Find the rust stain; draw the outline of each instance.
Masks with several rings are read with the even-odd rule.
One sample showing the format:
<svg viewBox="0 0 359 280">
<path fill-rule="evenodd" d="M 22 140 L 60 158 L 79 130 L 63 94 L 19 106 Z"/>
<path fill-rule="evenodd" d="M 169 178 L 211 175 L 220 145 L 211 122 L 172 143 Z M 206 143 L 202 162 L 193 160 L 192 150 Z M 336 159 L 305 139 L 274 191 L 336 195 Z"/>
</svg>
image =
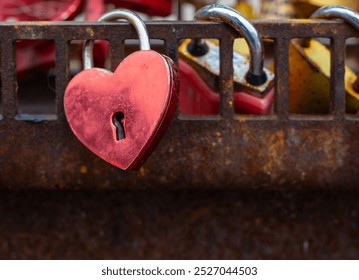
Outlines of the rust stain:
<svg viewBox="0 0 359 280">
<path fill-rule="evenodd" d="M 267 160 L 264 164 L 263 169 L 271 178 L 271 180 L 276 180 L 280 173 L 280 171 L 284 170 L 289 167 L 283 165 L 283 161 L 282 160 L 283 156 L 286 152 L 285 141 L 285 133 L 281 130 L 278 131 L 269 136 L 266 142 L 268 145 L 268 153 Z"/>
<path fill-rule="evenodd" d="M 146 172 L 147 173 L 145 168 L 143 166 L 139 169 L 139 173 L 141 177 L 142 177 L 146 176 Z"/>
<path fill-rule="evenodd" d="M 88 173 L 88 169 L 87 166 L 83 166 L 85 165 L 81 166 L 80 171 L 81 174 L 87 174 Z"/>
<path fill-rule="evenodd" d="M 332 128 L 332 129 L 318 133 L 317 143 L 321 143 L 321 148 L 327 160 L 321 160 L 320 164 L 323 168 L 332 169 L 338 169 L 344 165 L 344 162 L 348 152 L 348 144 L 344 143 L 343 140 L 344 139 L 343 132 L 341 128 Z"/>
<path fill-rule="evenodd" d="M 89 28 L 86 28 L 87 33 L 92 37 L 94 37 L 94 33 L 93 29 L 88 27 Z"/>
</svg>

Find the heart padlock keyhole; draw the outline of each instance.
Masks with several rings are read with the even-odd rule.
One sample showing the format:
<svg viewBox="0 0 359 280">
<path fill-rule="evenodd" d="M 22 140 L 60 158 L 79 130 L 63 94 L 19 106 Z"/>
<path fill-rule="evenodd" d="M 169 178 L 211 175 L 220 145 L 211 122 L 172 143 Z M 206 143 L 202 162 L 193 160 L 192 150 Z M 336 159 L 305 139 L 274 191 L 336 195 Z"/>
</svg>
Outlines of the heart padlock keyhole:
<svg viewBox="0 0 359 280">
<path fill-rule="evenodd" d="M 125 139 L 126 135 L 125 137 L 124 120 L 124 115 L 122 112 L 118 112 L 114 114 L 113 115 L 112 119 L 114 126 L 115 124 L 116 130 L 116 141 L 119 141 Z"/>
</svg>

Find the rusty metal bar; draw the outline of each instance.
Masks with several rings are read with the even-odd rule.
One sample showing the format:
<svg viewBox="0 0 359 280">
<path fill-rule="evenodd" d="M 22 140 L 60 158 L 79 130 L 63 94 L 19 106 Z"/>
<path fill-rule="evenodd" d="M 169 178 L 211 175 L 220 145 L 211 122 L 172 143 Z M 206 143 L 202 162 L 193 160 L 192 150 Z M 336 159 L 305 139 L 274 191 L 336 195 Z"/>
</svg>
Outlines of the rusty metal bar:
<svg viewBox="0 0 359 280">
<path fill-rule="evenodd" d="M 233 118 L 234 114 L 234 108 L 233 85 L 233 67 L 228 67 L 228 65 L 232 65 L 233 55 L 233 41 L 227 40 L 222 40 L 220 43 L 220 90 L 221 94 L 220 103 L 220 111 L 223 118 L 229 119 Z"/>
<path fill-rule="evenodd" d="M 299 187 L 316 188 L 331 188 L 335 187 L 356 188 L 359 177 L 359 144 L 353 135 L 358 135 L 358 116 L 348 116 L 344 114 L 342 83 L 343 75 L 344 39 L 357 36 L 354 30 L 343 23 L 331 21 L 304 21 L 292 20 L 277 22 L 253 21 L 262 37 L 274 39 L 275 43 L 276 87 L 277 95 L 275 116 L 260 117 L 239 115 L 233 119 L 234 113 L 228 105 L 233 98 L 231 77 L 232 73 L 231 54 L 225 52 L 232 50 L 231 42 L 238 36 L 231 28 L 221 23 L 175 22 L 149 22 L 147 26 L 151 38 L 166 40 L 165 52 L 177 62 L 177 45 L 180 40 L 186 38 L 218 38 L 221 42 L 221 94 L 221 118 L 201 117 L 175 118 L 160 145 L 145 165 L 138 172 L 122 172 L 99 159 L 81 145 L 71 132 L 62 112 L 62 94 L 68 82 L 68 51 L 67 44 L 74 40 L 99 39 L 110 41 L 112 51 L 118 52 L 124 39 L 134 39 L 138 37 L 130 25 L 122 23 L 50 23 L 46 22 L 11 24 L 2 22 L 0 29 L 2 35 L 1 52 L 2 110 L 4 117 L 0 122 L 0 188 L 96 188 L 100 189 L 185 188 L 291 188 Z M 313 118 L 309 116 L 295 117 L 288 116 L 288 45 L 290 38 L 321 37 L 333 39 L 332 80 L 333 111 L 327 116 Z M 37 123 L 16 120 L 17 111 L 14 44 L 15 40 L 42 40 L 54 40 L 57 47 L 56 60 L 56 103 L 58 118 Z M 124 57 L 121 52 L 111 55 L 117 64 Z"/>
<path fill-rule="evenodd" d="M 289 76 L 290 74 L 288 70 L 289 68 L 289 46 L 290 40 L 287 38 L 277 38 L 275 42 L 275 61 L 276 89 L 275 87 L 276 93 L 276 97 L 275 102 L 276 112 L 279 118 L 285 120 L 288 118 L 289 110 Z"/>
<path fill-rule="evenodd" d="M 331 72 L 331 111 L 334 116 L 341 118 L 344 116 L 346 103 L 345 102 L 345 91 L 344 80 L 345 68 L 345 38 L 338 36 L 332 41 L 331 46 L 331 67 L 332 65 Z"/>
<path fill-rule="evenodd" d="M 17 112 L 17 106 L 18 102 L 17 98 L 17 94 L 15 94 L 16 83 L 15 58 L 15 42 L 10 38 L 4 38 L 1 42 L 1 49 L 6 51 L 1 51 L 1 65 L 2 63 L 1 72 L 2 98 L 2 113 L 5 120 L 12 119 L 16 118 Z"/>
<path fill-rule="evenodd" d="M 111 64 L 111 71 L 114 71 L 117 67 L 121 61 L 124 56 L 124 53 L 122 41 L 118 40 L 113 40 L 115 41 L 111 41 L 110 46 Z"/>
<path fill-rule="evenodd" d="M 65 123 L 66 119 L 62 102 L 64 94 L 66 88 L 66 84 L 69 80 L 70 76 L 69 65 L 69 42 L 60 39 L 55 41 L 56 49 L 56 59 L 55 74 L 56 78 L 55 82 L 56 96 L 56 112 L 57 118 L 60 118 Z"/>
</svg>

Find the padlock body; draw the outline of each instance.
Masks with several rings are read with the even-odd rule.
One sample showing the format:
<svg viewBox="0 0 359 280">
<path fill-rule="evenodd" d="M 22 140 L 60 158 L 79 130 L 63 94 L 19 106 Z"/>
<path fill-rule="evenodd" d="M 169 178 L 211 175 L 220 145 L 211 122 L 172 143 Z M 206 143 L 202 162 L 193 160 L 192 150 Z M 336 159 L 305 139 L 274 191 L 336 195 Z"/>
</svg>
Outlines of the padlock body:
<svg viewBox="0 0 359 280">
<path fill-rule="evenodd" d="M 211 40 L 204 40 L 208 48 L 208 52 L 200 56 L 193 55 L 188 47 L 191 41 L 186 39 L 179 47 L 179 51 L 180 61 L 179 59 L 181 81 L 180 104 L 180 110 L 183 114 L 194 115 L 215 115 L 219 113 L 219 77 L 220 73 L 219 46 Z M 249 61 L 247 57 L 237 52 L 233 52 L 233 65 L 234 71 L 233 75 L 234 85 L 234 108 L 237 113 L 248 114 L 268 114 L 272 108 L 274 97 L 274 74 L 266 68 L 264 70 L 267 76 L 267 80 L 265 84 L 258 86 L 250 85 L 246 80 L 246 75 L 249 69 Z"/>
<path fill-rule="evenodd" d="M 210 40 L 205 40 L 208 50 L 204 55 L 193 55 L 189 47 L 191 40 L 187 39 L 179 46 L 179 57 L 191 66 L 208 84 L 214 91 L 219 91 L 220 59 L 220 52 L 219 47 Z M 247 82 L 246 77 L 249 70 L 249 58 L 237 52 L 233 52 L 233 77 L 234 87 L 236 91 L 243 91 L 261 97 L 265 94 L 274 83 L 275 74 L 266 68 L 263 69 L 267 77 L 267 79 L 265 83 L 261 85 L 255 86 Z"/>
<path fill-rule="evenodd" d="M 67 87 L 64 99 L 65 112 L 71 128 L 79 140 L 94 153 L 111 164 L 126 170 L 139 168 L 153 151 L 160 141 L 172 118 L 177 105 L 179 84 L 177 71 L 171 60 L 154 51 L 138 51 L 127 57 L 118 67 L 114 73 L 101 69 L 95 68 L 83 71 L 74 77 Z M 113 118 L 116 113 L 124 114 L 123 123 L 125 139 L 117 140 L 117 130 Z"/>
<path fill-rule="evenodd" d="M 83 12 L 86 20 L 93 21 L 97 20 L 105 11 L 104 0 L 66 0 L 60 1 L 20 0 L 5 0 L 0 2 L 0 20 L 5 21 L 38 21 L 42 20 L 51 21 L 59 21 L 72 20 L 78 15 Z M 16 51 L 17 71 L 21 76 L 24 71 L 35 68 L 47 70 L 54 67 L 55 47 L 51 41 L 44 40 L 18 41 Z M 96 64 L 102 66 L 108 51 L 108 46 L 102 42 L 95 44 L 94 51 L 94 60 Z M 82 57 L 79 52 L 78 57 Z"/>
<path fill-rule="evenodd" d="M 161 16 L 165 17 L 170 15 L 172 11 L 172 1 L 170 0 L 106 0 L 107 3 L 115 5 L 117 7 L 121 8 L 125 8 L 141 12 L 151 16 Z"/>
<path fill-rule="evenodd" d="M 290 112 L 298 114 L 328 114 L 330 105 L 330 51 L 326 46 L 315 40 L 310 40 L 307 47 L 301 46 L 300 40 L 292 40 L 290 47 L 289 56 L 290 74 L 289 78 L 290 94 Z M 354 90 L 353 85 L 358 76 L 346 65 L 345 72 L 346 109 L 348 113 L 356 113 L 359 109 L 359 94 Z"/>
<path fill-rule="evenodd" d="M 1 0 L 0 7 L 0 21 L 5 21 L 9 20 L 14 21 L 60 21 L 72 19 L 80 12 L 83 0 L 55 0 L 51 1 L 35 0 Z"/>
<path fill-rule="evenodd" d="M 187 115 L 219 115 L 219 109 L 220 97 L 219 93 L 211 89 L 189 64 L 180 59 L 179 61 L 180 77 L 181 84 L 180 89 L 180 113 Z M 234 107 L 236 113 L 260 115 L 267 114 L 272 110 L 274 98 L 274 88 L 272 85 L 267 92 L 261 97 L 256 96 L 243 91 L 238 91 L 234 92 Z"/>
<path fill-rule="evenodd" d="M 319 7 L 310 2 L 319 1 L 317 0 L 298 0 L 294 1 L 282 0 L 262 0 L 260 12 L 257 18 L 266 19 L 280 19 L 299 18 L 297 19 L 305 18 L 309 18 L 312 13 Z M 323 2 L 329 2 L 323 0 L 318 0 Z M 330 5 L 328 4 L 322 4 L 325 5 Z"/>
</svg>

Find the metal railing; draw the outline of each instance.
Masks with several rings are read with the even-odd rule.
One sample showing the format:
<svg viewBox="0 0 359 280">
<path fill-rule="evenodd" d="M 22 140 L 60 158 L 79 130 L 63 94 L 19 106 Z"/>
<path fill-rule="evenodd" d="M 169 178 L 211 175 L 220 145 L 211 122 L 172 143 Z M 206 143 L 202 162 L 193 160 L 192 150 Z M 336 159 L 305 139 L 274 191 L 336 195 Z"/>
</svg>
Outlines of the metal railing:
<svg viewBox="0 0 359 280">
<path fill-rule="evenodd" d="M 358 186 L 359 174 L 359 116 L 345 114 L 344 71 L 346 38 L 359 36 L 354 29 L 341 22 L 329 21 L 291 20 L 278 22 L 270 21 L 253 21 L 262 38 L 274 39 L 274 57 L 276 80 L 275 114 L 265 116 L 254 116 L 236 115 L 231 104 L 233 100 L 232 60 L 233 40 L 238 37 L 234 30 L 222 23 L 168 22 L 147 22 L 150 38 L 165 40 L 165 53 L 177 62 L 178 56 L 177 51 L 180 40 L 187 38 L 216 38 L 220 40 L 220 93 L 220 116 L 183 117 L 177 114 L 160 145 L 142 168 L 134 172 L 124 172 L 102 161 L 82 146 L 69 129 L 63 109 L 63 95 L 70 77 L 69 58 L 69 45 L 72 40 L 101 39 L 110 41 L 112 71 L 124 57 L 123 45 L 125 39 L 135 39 L 137 35 L 130 25 L 122 23 L 53 23 L 43 22 L 0 25 L 1 39 L 1 75 L 2 117 L 0 124 L 0 188 L 195 188 L 231 188 L 260 187 L 279 188 L 308 187 L 320 188 L 343 187 L 352 188 Z M 331 105 L 329 114 L 317 116 L 301 115 L 291 115 L 288 108 L 289 98 L 289 45 L 291 38 L 318 37 L 331 38 Z M 55 84 L 56 88 L 56 115 L 51 118 L 38 118 L 36 122 L 19 118 L 16 79 L 15 44 L 17 40 L 45 40 L 54 40 L 56 48 Z"/>
</svg>

